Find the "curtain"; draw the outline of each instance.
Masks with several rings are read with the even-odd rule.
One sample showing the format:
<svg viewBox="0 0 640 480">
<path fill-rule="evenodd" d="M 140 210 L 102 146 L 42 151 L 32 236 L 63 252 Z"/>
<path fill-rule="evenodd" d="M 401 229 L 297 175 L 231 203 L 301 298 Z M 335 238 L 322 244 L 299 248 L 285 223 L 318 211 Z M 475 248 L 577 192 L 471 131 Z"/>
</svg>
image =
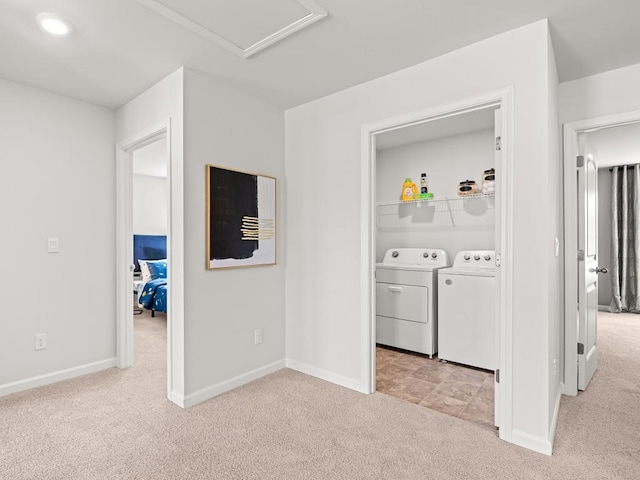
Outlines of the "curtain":
<svg viewBox="0 0 640 480">
<path fill-rule="evenodd" d="M 611 212 L 612 232 L 612 272 L 613 296 L 610 308 L 612 312 L 629 312 L 640 313 L 640 191 L 640 165 L 630 165 L 612 168 L 612 208 Z"/>
</svg>

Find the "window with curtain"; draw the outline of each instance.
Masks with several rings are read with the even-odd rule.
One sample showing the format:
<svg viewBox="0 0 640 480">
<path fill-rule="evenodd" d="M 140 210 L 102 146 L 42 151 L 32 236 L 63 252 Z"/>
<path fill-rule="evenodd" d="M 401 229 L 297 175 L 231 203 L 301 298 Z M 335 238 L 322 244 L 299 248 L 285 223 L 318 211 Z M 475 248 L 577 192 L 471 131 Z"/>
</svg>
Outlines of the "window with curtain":
<svg viewBox="0 0 640 480">
<path fill-rule="evenodd" d="M 615 167 L 612 170 L 612 226 L 612 252 L 611 265 L 613 296 L 610 308 L 612 312 L 625 312 L 640 313 L 640 250 L 640 175 L 640 164 Z"/>
</svg>

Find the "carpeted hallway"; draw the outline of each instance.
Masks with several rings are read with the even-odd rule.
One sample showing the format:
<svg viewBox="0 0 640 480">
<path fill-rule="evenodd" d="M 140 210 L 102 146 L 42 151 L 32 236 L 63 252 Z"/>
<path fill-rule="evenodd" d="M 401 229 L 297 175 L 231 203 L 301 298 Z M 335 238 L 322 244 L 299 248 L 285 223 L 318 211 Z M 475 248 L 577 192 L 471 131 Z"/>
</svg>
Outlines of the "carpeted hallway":
<svg viewBox="0 0 640 480">
<path fill-rule="evenodd" d="M 600 314 L 600 366 L 587 393 L 563 398 L 554 454 L 551 458 L 502 442 L 490 429 L 381 394 L 363 395 L 290 370 L 281 371 L 185 411 L 166 401 L 164 318 L 136 318 L 136 365 L 128 370 L 113 369 L 77 379 L 0 398 L 0 478 L 13 480 L 32 479 L 469 479 L 640 479 L 640 316 Z"/>
</svg>

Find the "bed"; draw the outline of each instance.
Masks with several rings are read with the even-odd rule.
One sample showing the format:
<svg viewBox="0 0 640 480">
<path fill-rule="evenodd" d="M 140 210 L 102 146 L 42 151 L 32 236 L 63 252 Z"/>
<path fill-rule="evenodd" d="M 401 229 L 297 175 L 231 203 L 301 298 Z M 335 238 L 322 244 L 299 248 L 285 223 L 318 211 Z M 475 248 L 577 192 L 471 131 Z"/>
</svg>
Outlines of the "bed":
<svg viewBox="0 0 640 480">
<path fill-rule="evenodd" d="M 152 316 L 155 316 L 155 312 L 167 313 L 167 272 L 166 249 L 166 236 L 158 235 L 134 235 L 133 243 L 134 263 L 134 287 L 140 307 L 151 311 Z"/>
</svg>

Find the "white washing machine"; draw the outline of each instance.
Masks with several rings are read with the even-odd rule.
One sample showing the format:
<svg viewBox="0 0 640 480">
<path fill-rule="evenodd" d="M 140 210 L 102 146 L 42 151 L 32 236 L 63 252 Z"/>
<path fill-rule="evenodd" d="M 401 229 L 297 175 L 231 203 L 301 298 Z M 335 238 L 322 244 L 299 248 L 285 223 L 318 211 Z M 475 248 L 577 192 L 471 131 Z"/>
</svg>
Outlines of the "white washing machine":
<svg viewBox="0 0 640 480">
<path fill-rule="evenodd" d="M 376 264 L 376 343 L 427 354 L 431 357 L 438 351 L 437 337 L 437 274 L 439 269 L 449 266 L 447 253 L 442 249 L 422 248 L 399 248 L 387 250 L 382 263 Z"/>
<path fill-rule="evenodd" d="M 438 287 L 439 323 L 438 338 L 439 350 L 438 355 L 440 359 L 494 371 L 496 367 L 496 356 L 495 273 L 495 251 L 482 250 L 462 251 L 457 254 L 452 267 L 440 270 L 438 278 Z"/>
</svg>

